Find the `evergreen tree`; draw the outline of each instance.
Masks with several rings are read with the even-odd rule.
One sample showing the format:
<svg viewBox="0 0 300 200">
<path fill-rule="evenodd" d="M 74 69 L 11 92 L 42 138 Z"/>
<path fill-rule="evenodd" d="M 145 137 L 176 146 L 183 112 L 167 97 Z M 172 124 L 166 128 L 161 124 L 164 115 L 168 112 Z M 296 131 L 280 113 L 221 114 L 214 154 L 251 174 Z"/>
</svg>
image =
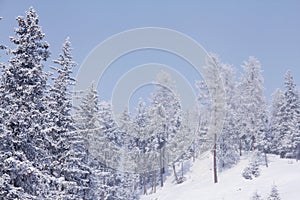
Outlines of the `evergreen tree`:
<svg viewBox="0 0 300 200">
<path fill-rule="evenodd" d="M 48 49 L 49 45 L 43 40 L 45 36 L 40 27 L 38 16 L 32 7 L 26 13 L 26 17 L 17 17 L 18 26 L 15 30 L 16 36 L 10 38 L 12 42 L 17 47 L 9 51 L 12 56 L 9 60 L 9 64 L 5 65 L 2 70 L 1 83 L 1 117 L 2 121 L 1 146 L 0 174 L 4 179 L 4 184 L 1 184 L 1 196 L 10 199 L 33 199 L 37 197 L 42 198 L 47 198 L 48 194 L 48 186 L 49 175 L 41 172 L 45 169 L 44 162 L 44 158 L 48 156 L 44 146 L 48 142 L 42 133 L 42 125 L 45 119 L 44 113 L 45 107 L 45 94 L 47 76 L 43 71 L 43 61 L 46 61 L 50 54 Z"/>
<path fill-rule="evenodd" d="M 279 200 L 282 198 L 280 198 L 278 190 L 276 185 L 273 185 L 271 191 L 270 195 L 268 196 L 268 200 Z"/>
<path fill-rule="evenodd" d="M 262 200 L 262 198 L 256 191 L 251 198 L 251 200 Z"/>
<path fill-rule="evenodd" d="M 285 82 L 284 101 L 280 108 L 281 116 L 281 121 L 280 125 L 281 129 L 279 141 L 279 150 L 281 154 L 281 156 L 285 156 L 288 153 L 293 154 L 293 157 L 295 157 L 297 146 L 299 145 L 300 141 L 299 120 L 300 106 L 298 92 L 291 73 L 292 72 L 288 71 L 285 76 Z"/>
<path fill-rule="evenodd" d="M 161 186 L 163 186 L 163 175 L 167 168 L 168 159 L 167 161 L 168 154 L 167 149 L 168 151 L 167 145 L 177 142 L 173 140 L 180 128 L 182 120 L 182 112 L 180 104 L 179 97 L 177 93 L 175 84 L 171 77 L 167 72 L 161 71 L 157 76 L 157 81 L 156 79 L 157 84 L 152 95 L 151 102 L 153 106 L 159 107 L 164 114 L 163 119 L 164 124 L 162 124 L 163 131 L 158 134 L 158 138 L 160 157 L 160 174 Z"/>
<path fill-rule="evenodd" d="M 259 151 L 255 151 L 248 165 L 244 170 L 242 174 L 242 176 L 246 179 L 250 179 L 250 180 L 256 177 L 260 176 L 260 171 L 259 167 L 262 161 L 261 160 L 262 157 L 260 152 Z"/>
<path fill-rule="evenodd" d="M 196 81 L 195 85 L 198 91 L 198 94 L 197 99 L 199 108 L 194 110 L 194 116 L 196 116 L 196 121 L 194 122 L 198 129 L 196 132 L 196 138 L 194 146 L 196 153 L 200 151 L 202 152 L 211 149 L 211 140 L 212 139 L 207 136 L 209 123 L 209 119 L 211 119 L 211 103 L 209 95 L 208 87 L 204 81 Z"/>
<path fill-rule="evenodd" d="M 242 138 L 243 142 L 244 149 L 249 151 L 250 150 L 258 149 L 263 152 L 265 145 L 265 137 L 267 130 L 267 115 L 265 99 L 263 92 L 263 84 L 264 80 L 262 74 L 260 63 L 257 59 L 253 57 L 249 57 L 248 62 L 245 62 L 243 67 L 245 72 L 240 83 L 238 91 L 241 97 L 240 102 L 239 111 L 241 120 L 240 123 L 241 133 L 240 138 Z"/>
<path fill-rule="evenodd" d="M 268 152 L 279 154 L 279 150 L 280 138 L 282 132 L 284 131 L 282 126 L 283 122 L 283 113 L 281 109 L 283 105 L 284 101 L 284 95 L 282 90 L 278 89 L 272 94 L 271 107 L 270 124 L 270 128 L 266 140 L 267 138 L 268 146 Z"/>
<path fill-rule="evenodd" d="M 219 168 L 226 168 L 230 167 L 238 162 L 239 158 L 239 143 L 238 132 L 239 134 L 237 123 L 238 125 L 238 119 L 236 118 L 237 114 L 236 112 L 237 104 L 236 98 L 237 98 L 236 90 L 235 71 L 232 67 L 226 64 L 221 63 L 217 57 L 214 55 L 212 56 L 215 60 L 219 69 L 225 90 L 226 100 L 226 117 L 221 134 L 218 138 L 217 145 L 218 149 L 217 153 Z"/>
<path fill-rule="evenodd" d="M 49 94 L 47 123 L 45 129 L 47 136 L 51 138 L 52 142 L 48 148 L 52 157 L 50 164 L 50 170 L 53 175 L 60 180 L 60 189 L 67 199 L 75 199 L 79 197 L 86 199 L 90 198 L 90 169 L 87 162 L 86 140 L 82 133 L 76 130 L 74 119 L 71 115 L 72 103 L 72 98 L 70 92 L 70 87 L 75 84 L 75 79 L 71 75 L 76 64 L 73 60 L 71 52 L 71 43 L 68 37 L 62 47 L 62 54 L 60 54 L 58 59 L 54 60 L 54 63 L 58 65 L 58 67 L 52 67 L 57 73 L 57 77 L 54 78 L 54 84 L 50 89 Z"/>
</svg>

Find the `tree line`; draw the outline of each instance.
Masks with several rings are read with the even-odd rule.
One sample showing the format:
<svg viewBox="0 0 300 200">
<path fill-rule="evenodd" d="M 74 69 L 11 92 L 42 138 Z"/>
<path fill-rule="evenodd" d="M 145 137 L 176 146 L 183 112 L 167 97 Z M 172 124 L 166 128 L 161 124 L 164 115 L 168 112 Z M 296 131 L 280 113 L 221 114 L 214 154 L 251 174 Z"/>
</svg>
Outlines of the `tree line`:
<svg viewBox="0 0 300 200">
<path fill-rule="evenodd" d="M 212 60 L 218 67 L 226 94 L 226 110 L 224 123 L 220 136 L 213 138 L 207 134 L 214 106 L 211 100 L 210 91 L 203 80 L 195 83 L 198 93 L 198 107 L 184 112 L 180 104 L 180 96 L 176 90 L 176 85 L 169 74 L 165 72 L 158 73 L 157 84 L 151 95 L 149 105 L 141 99 L 138 104 L 134 113 L 129 113 L 126 108 L 121 115 L 118 123 L 114 120 L 111 102 L 100 101 L 96 88 L 93 84 L 81 96 L 79 106 L 72 106 L 72 87 L 76 81 L 72 76 L 73 70 L 77 65 L 73 59 L 70 38 L 67 38 L 63 45 L 61 54 L 53 61 L 52 72 L 45 72 L 44 63 L 50 59 L 49 45 L 44 39 L 45 35 L 42 31 L 36 11 L 31 7 L 24 17 L 17 17 L 18 26 L 15 30 L 16 35 L 10 39 L 15 48 L 11 49 L 3 45 L 0 46 L 10 54 L 9 62 L 1 63 L 0 97 L 0 196 L 11 199 L 138 199 L 140 194 L 154 193 L 159 185 L 163 187 L 168 171 L 172 170 L 177 184 L 184 181 L 184 164 L 187 160 L 194 159 L 203 152 L 214 150 L 218 171 L 231 167 L 237 163 L 244 152 L 257 151 L 265 154 L 274 153 L 284 157 L 299 158 L 300 140 L 300 109 L 299 92 L 289 71 L 284 75 L 285 90 L 277 89 L 272 96 L 271 105 L 267 104 L 264 92 L 262 71 L 259 60 L 251 56 L 243 65 L 244 73 L 238 78 L 235 67 L 222 63 L 216 55 L 211 55 Z"/>
</svg>

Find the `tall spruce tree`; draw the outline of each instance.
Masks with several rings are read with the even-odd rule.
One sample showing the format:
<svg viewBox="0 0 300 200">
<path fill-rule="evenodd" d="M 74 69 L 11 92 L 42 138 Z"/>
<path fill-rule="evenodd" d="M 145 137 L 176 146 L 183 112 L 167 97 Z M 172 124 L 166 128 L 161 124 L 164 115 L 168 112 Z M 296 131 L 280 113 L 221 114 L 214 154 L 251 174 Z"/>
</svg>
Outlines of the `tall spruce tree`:
<svg viewBox="0 0 300 200">
<path fill-rule="evenodd" d="M 266 139 L 268 143 L 268 152 L 272 153 L 279 154 L 279 148 L 281 133 L 284 131 L 282 126 L 283 122 L 283 113 L 281 109 L 282 106 L 284 102 L 284 94 L 282 90 L 281 89 L 277 89 L 272 95 L 271 103 L 270 122 L 270 127 Z"/>
<path fill-rule="evenodd" d="M 163 119 L 164 124 L 162 124 L 163 130 L 161 133 L 158 133 L 158 138 L 160 157 L 160 174 L 161 186 L 163 186 L 163 175 L 167 168 L 168 159 L 167 145 L 177 141 L 172 141 L 176 134 L 179 130 L 181 125 L 182 118 L 182 114 L 180 102 L 179 97 L 176 90 L 176 86 L 170 75 L 166 72 L 162 71 L 157 75 L 157 81 L 156 79 L 157 84 L 152 95 L 151 100 L 152 105 L 156 106 L 161 107 L 164 113 L 164 121 Z"/>
<path fill-rule="evenodd" d="M 0 173 L 4 180 L 4 184 L 1 185 L 1 196 L 7 199 L 24 199 L 47 198 L 48 194 L 48 174 L 42 173 L 44 169 L 44 159 L 47 154 L 44 146 L 47 142 L 42 133 L 42 125 L 45 119 L 44 110 L 45 112 L 45 93 L 47 76 L 43 71 L 43 61 L 46 61 L 50 54 L 48 49 L 49 45 L 44 40 L 45 35 L 40 28 L 38 15 L 32 7 L 26 13 L 25 17 L 17 17 L 18 26 L 15 30 L 16 36 L 10 38 L 12 43 L 16 45 L 15 49 L 9 50 L 11 57 L 8 64 L 2 68 L 1 85 L 1 116 L 2 120 L 1 149 Z"/>
<path fill-rule="evenodd" d="M 244 63 L 244 73 L 238 90 L 241 98 L 240 101 L 239 111 L 241 120 L 240 121 L 240 129 L 241 133 L 240 136 L 243 141 L 243 148 L 246 150 L 253 150 L 255 149 L 264 150 L 265 136 L 267 129 L 267 115 L 265 97 L 263 93 L 264 89 L 263 84 L 264 80 L 262 74 L 260 63 L 257 59 L 253 57 L 249 57 L 248 61 Z"/>
<path fill-rule="evenodd" d="M 279 145 L 279 150 L 282 156 L 284 156 L 288 153 L 293 154 L 293 158 L 295 155 L 297 147 L 300 143 L 300 135 L 299 124 L 300 103 L 297 89 L 293 79 L 293 77 L 290 71 L 288 71 L 285 76 L 285 82 L 284 101 L 280 108 L 281 113 L 282 117 L 281 129 Z"/>
<path fill-rule="evenodd" d="M 86 158 L 85 152 L 84 139 L 76 129 L 73 118 L 71 114 L 72 106 L 71 88 L 75 83 L 75 79 L 71 76 L 73 72 L 73 68 L 77 66 L 73 60 L 71 52 L 71 43 L 69 38 L 67 38 L 62 47 L 62 52 L 57 59 L 53 61 L 58 66 L 51 68 L 56 71 L 56 77 L 53 77 L 53 84 L 50 88 L 48 93 L 47 110 L 45 111 L 47 118 L 44 124 L 44 129 L 45 137 L 50 141 L 47 146 L 49 154 L 48 155 L 49 172 L 56 178 L 51 185 L 51 189 L 54 193 L 55 198 L 61 198 L 74 199 L 79 197 L 84 198 L 89 198 L 89 169 L 85 162 Z"/>
</svg>

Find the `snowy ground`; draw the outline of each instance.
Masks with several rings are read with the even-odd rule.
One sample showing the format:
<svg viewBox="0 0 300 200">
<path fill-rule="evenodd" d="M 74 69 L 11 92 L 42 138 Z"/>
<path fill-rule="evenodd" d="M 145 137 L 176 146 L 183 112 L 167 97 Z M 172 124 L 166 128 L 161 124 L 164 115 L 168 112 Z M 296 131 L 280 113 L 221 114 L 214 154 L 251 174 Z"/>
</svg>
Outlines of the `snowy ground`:
<svg viewBox="0 0 300 200">
<path fill-rule="evenodd" d="M 294 160 L 284 159 L 280 159 L 279 156 L 272 155 L 268 155 L 269 161 L 269 167 L 260 166 L 261 174 L 259 177 L 252 180 L 247 180 L 242 177 L 242 171 L 248 165 L 249 156 L 244 157 L 236 166 L 219 174 L 219 183 L 215 184 L 213 183 L 212 170 L 212 160 L 210 154 L 204 155 L 191 166 L 191 170 L 186 174 L 187 180 L 183 183 L 178 185 L 173 183 L 175 178 L 172 176 L 168 177 L 164 188 L 159 189 L 156 194 L 148 195 L 142 197 L 142 200 L 197 200 L 201 199 L 206 200 L 249 200 L 255 191 L 265 199 L 266 199 L 271 190 L 271 186 L 275 183 L 279 191 L 282 200 L 295 200 L 300 199 L 300 160 L 298 163 Z"/>
</svg>

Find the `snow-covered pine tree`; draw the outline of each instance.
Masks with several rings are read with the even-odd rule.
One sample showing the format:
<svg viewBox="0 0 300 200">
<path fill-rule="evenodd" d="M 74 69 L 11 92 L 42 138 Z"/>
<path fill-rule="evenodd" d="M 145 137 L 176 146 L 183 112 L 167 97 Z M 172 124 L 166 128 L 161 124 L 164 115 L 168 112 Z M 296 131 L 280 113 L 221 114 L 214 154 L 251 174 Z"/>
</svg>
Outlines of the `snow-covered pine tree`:
<svg viewBox="0 0 300 200">
<path fill-rule="evenodd" d="M 293 77 L 290 71 L 288 71 L 285 78 L 285 85 L 287 90 L 285 91 L 285 95 L 287 102 L 288 103 L 290 107 L 291 117 L 292 117 L 290 126 L 292 130 L 292 138 L 291 136 L 292 142 L 292 151 L 291 151 L 294 156 L 296 156 L 296 152 L 298 147 L 299 144 L 300 146 L 300 126 L 299 128 L 300 120 L 300 100 L 298 91 L 294 82 Z"/>
<path fill-rule="evenodd" d="M 263 85 L 264 80 L 262 74 L 260 63 L 255 57 L 249 57 L 249 61 L 245 62 L 243 67 L 244 71 L 238 91 L 240 95 L 240 100 L 238 110 L 240 114 L 240 128 L 241 133 L 240 138 L 242 138 L 243 144 L 243 149 L 248 150 L 246 151 L 257 149 L 264 151 L 264 140 L 267 129 L 267 115 L 265 97 L 263 93 L 264 88 Z"/>
<path fill-rule="evenodd" d="M 243 171 L 242 176 L 246 179 L 250 179 L 250 180 L 256 177 L 260 176 L 260 169 L 259 167 L 262 162 L 262 154 L 257 149 L 253 154 L 251 159 L 248 165 Z"/>
<path fill-rule="evenodd" d="M 273 185 L 271 191 L 270 195 L 269 195 L 267 200 L 281 200 L 279 193 L 279 192 L 276 185 Z"/>
<path fill-rule="evenodd" d="M 281 128 L 282 130 L 280 134 L 279 149 L 280 153 L 282 157 L 285 157 L 287 153 L 291 154 L 293 158 L 294 157 L 295 157 L 297 147 L 300 143 L 299 119 L 300 107 L 298 92 L 296 88 L 296 86 L 293 80 L 293 77 L 290 71 L 288 71 L 285 76 L 285 82 L 284 101 L 280 108 L 281 113 L 282 117 L 282 121 Z"/>
<path fill-rule="evenodd" d="M 76 127 L 80 130 L 87 136 L 93 130 L 97 131 L 97 128 L 99 128 L 99 121 L 98 117 L 99 113 L 99 106 L 97 90 L 96 91 L 95 87 L 93 82 L 90 87 L 88 89 L 86 95 L 81 98 L 81 100 L 80 105 L 76 108 L 75 118 L 74 116 L 76 123 Z"/>
<path fill-rule="evenodd" d="M 204 67 L 205 78 L 207 79 L 207 88 L 209 92 L 211 100 L 211 110 L 210 108 L 211 115 L 211 119 L 209 122 L 207 135 L 211 138 L 211 142 L 212 140 L 211 146 L 213 150 L 213 171 L 214 183 L 218 183 L 217 172 L 217 151 L 218 131 L 222 130 L 223 126 L 223 119 L 225 118 L 226 114 L 224 111 L 226 107 L 225 91 L 223 86 L 222 79 L 219 72 L 218 65 L 214 57 L 207 56 L 206 60 L 206 64 Z"/>
<path fill-rule="evenodd" d="M 13 44 L 17 47 L 8 51 L 12 56 L 7 64 L 2 68 L 1 85 L 1 115 L 3 131 L 1 135 L 1 158 L 0 175 L 4 178 L 4 182 L 1 186 L 1 196 L 7 199 L 24 199 L 47 198 L 48 194 L 48 182 L 50 178 L 48 174 L 42 173 L 45 167 L 43 159 L 48 156 L 44 146 L 48 142 L 42 133 L 42 124 L 45 119 L 44 113 L 45 107 L 45 93 L 47 76 L 43 71 L 43 61 L 46 61 L 50 54 L 48 50 L 49 44 L 44 41 L 44 34 L 40 28 L 38 15 L 32 7 L 26 13 L 25 17 L 17 17 L 18 26 L 15 30 L 16 36 L 10 38 Z"/>
<path fill-rule="evenodd" d="M 217 153 L 218 161 L 218 165 L 220 169 L 230 167 L 238 162 L 239 158 L 239 143 L 238 132 L 239 134 L 237 123 L 238 125 L 237 112 L 236 114 L 237 103 L 236 99 L 238 95 L 236 93 L 236 82 L 235 71 L 233 67 L 227 64 L 222 64 L 216 55 L 211 55 L 217 63 L 223 83 L 225 89 L 226 101 L 226 118 L 223 127 L 222 131 L 218 138 L 217 145 L 218 150 Z"/>
<path fill-rule="evenodd" d="M 147 194 L 147 189 L 148 177 L 147 173 L 149 170 L 148 168 L 151 163 L 151 160 L 147 157 L 150 150 L 148 145 L 149 123 L 148 109 L 145 102 L 141 99 L 139 99 L 138 105 L 136 109 L 136 113 L 134 118 L 133 121 L 135 140 L 136 145 L 135 146 L 134 151 L 137 156 L 136 164 L 137 170 L 140 174 L 140 177 L 143 188 L 143 194 Z"/>
<path fill-rule="evenodd" d="M 256 191 L 253 195 L 250 200 L 262 200 L 261 194 L 260 196 L 257 191 Z"/>
<path fill-rule="evenodd" d="M 166 118 L 164 107 L 160 104 L 154 104 L 149 107 L 148 112 L 148 130 L 149 136 L 147 141 L 147 145 L 151 154 L 151 155 L 147 156 L 153 161 L 150 164 L 152 165 L 150 169 L 152 181 L 152 188 L 153 192 L 156 192 L 156 188 L 157 180 L 161 177 L 160 170 L 160 166 L 162 166 L 163 161 L 161 156 L 162 150 L 162 145 L 164 145 L 163 137 L 162 137 L 165 130 L 164 127 Z"/>
<path fill-rule="evenodd" d="M 132 155 L 126 152 L 127 148 L 126 147 L 128 139 L 126 138 L 127 136 L 123 134 L 122 130 L 120 131 L 113 117 L 112 108 L 111 104 L 103 101 L 99 103 L 99 117 L 100 131 L 97 137 L 93 137 L 94 144 L 92 144 L 94 151 L 98 152 L 100 161 L 104 168 L 103 170 L 107 175 L 102 179 L 103 181 L 100 189 L 102 192 L 101 196 L 105 199 L 125 199 L 125 197 L 129 199 L 136 199 L 136 192 L 133 186 L 136 178 L 135 174 L 125 173 L 117 170 L 122 170 L 122 166 L 126 160 L 125 154 Z"/>
<path fill-rule="evenodd" d="M 175 136 L 168 145 L 169 158 L 172 164 L 173 171 L 174 173 L 175 179 L 178 184 L 183 182 L 185 180 L 184 173 L 184 162 L 190 159 L 193 155 L 192 143 L 194 140 L 194 135 L 196 132 L 196 127 L 192 125 L 193 122 L 192 117 L 195 117 L 189 113 L 191 112 L 187 112 L 183 114 L 183 119 L 181 123 L 180 129 Z M 176 165 L 180 164 L 181 173 L 177 175 Z"/>
<path fill-rule="evenodd" d="M 151 98 L 151 104 L 156 105 L 160 104 L 161 108 L 164 113 L 164 117 L 163 132 L 159 133 L 159 138 L 160 166 L 160 172 L 161 186 L 163 186 L 163 175 L 167 168 L 167 156 L 168 152 L 166 147 L 168 143 L 172 143 L 171 139 L 172 140 L 180 128 L 181 124 L 182 113 L 181 108 L 179 97 L 176 90 L 176 86 L 174 82 L 171 78 L 171 75 L 164 71 L 161 71 L 157 76 L 156 82 L 159 83 L 155 87 L 154 91 Z"/>
<path fill-rule="evenodd" d="M 50 165 L 50 170 L 53 175 L 60 180 L 59 184 L 59 188 L 64 196 L 69 199 L 84 198 L 86 199 L 91 198 L 90 181 L 90 169 L 87 162 L 86 140 L 83 134 L 76 129 L 74 120 L 71 114 L 72 104 L 72 97 L 70 93 L 71 86 L 75 84 L 75 80 L 72 76 L 73 68 L 77 65 L 73 60 L 71 52 L 71 43 L 68 37 L 62 47 L 62 54 L 59 55 L 59 58 L 53 61 L 59 67 L 52 67 L 57 73 L 57 77 L 53 78 L 54 83 L 49 92 L 49 100 L 47 112 L 48 112 L 47 122 L 45 129 L 46 135 L 52 139 L 52 143 L 48 148 L 52 157 Z"/>
<path fill-rule="evenodd" d="M 206 83 L 203 81 L 196 81 L 195 86 L 197 89 L 198 93 L 197 97 L 198 105 L 198 111 L 196 108 L 193 114 L 196 118 L 195 122 L 194 122 L 198 129 L 196 133 L 196 138 L 193 147 L 194 145 L 194 152 L 195 150 L 197 156 L 198 152 L 200 152 L 210 150 L 211 146 L 209 145 L 212 143 L 207 135 L 209 123 L 209 119 L 211 118 L 211 104 L 210 100 L 209 93 Z"/>
<path fill-rule="evenodd" d="M 103 158 L 101 154 L 103 148 L 108 140 L 106 140 L 105 135 L 101 134 L 101 130 L 99 114 L 99 106 L 97 90 L 96 91 L 95 87 L 93 82 L 88 89 L 86 93 L 81 99 L 80 105 L 76 108 L 75 119 L 76 123 L 76 127 L 80 133 L 84 136 L 85 140 L 85 144 L 87 157 L 87 162 L 90 168 L 90 194 L 89 198 L 96 199 L 100 199 L 102 198 L 107 199 L 111 195 L 110 193 L 112 186 L 109 184 L 114 181 L 111 181 L 114 175 L 111 170 L 108 170 L 102 161 Z M 95 156 L 100 154 L 100 157 Z M 99 148 L 94 148 L 97 146 Z"/>
<path fill-rule="evenodd" d="M 271 105 L 270 120 L 270 127 L 267 135 L 266 140 L 268 144 L 268 152 L 272 153 L 279 154 L 279 151 L 280 137 L 283 130 L 282 123 L 283 125 L 283 113 L 281 109 L 281 108 L 284 103 L 284 95 L 282 90 L 281 89 L 277 89 L 272 95 Z"/>
<path fill-rule="evenodd" d="M 129 112 L 127 108 L 120 114 L 119 120 L 119 130 L 124 142 L 122 144 L 120 151 L 122 151 L 120 158 L 120 169 L 117 173 L 117 179 L 119 180 L 117 194 L 118 198 L 126 200 L 127 199 L 138 199 L 138 192 L 136 188 L 139 176 L 136 166 L 134 162 L 136 154 L 135 155 L 136 146 L 135 141 L 136 143 L 136 136 L 134 133 L 134 123 Z M 127 168 L 128 172 L 125 172 Z"/>
</svg>

